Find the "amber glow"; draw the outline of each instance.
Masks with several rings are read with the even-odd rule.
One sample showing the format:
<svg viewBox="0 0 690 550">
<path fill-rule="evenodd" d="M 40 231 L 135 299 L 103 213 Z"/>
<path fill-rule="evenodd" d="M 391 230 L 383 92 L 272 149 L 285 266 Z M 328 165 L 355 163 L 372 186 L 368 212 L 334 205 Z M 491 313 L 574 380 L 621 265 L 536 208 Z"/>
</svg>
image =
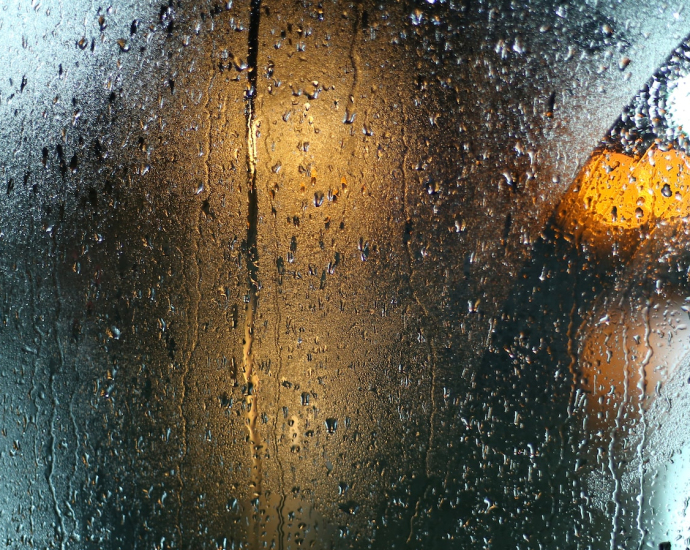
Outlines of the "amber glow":
<svg viewBox="0 0 690 550">
<path fill-rule="evenodd" d="M 584 168 L 558 210 L 557 223 L 568 234 L 577 236 L 596 250 L 605 248 L 630 236 L 628 251 L 629 260 L 640 242 L 640 230 L 652 234 L 659 222 L 678 223 L 690 213 L 690 160 L 684 153 L 674 150 L 664 151 L 652 146 L 640 159 L 607 150 L 596 153 Z M 580 386 L 589 396 L 589 409 L 604 417 L 605 424 L 611 421 L 621 403 L 653 397 L 688 350 L 684 338 L 687 304 L 683 293 L 672 290 L 656 296 L 647 303 L 629 301 L 624 298 L 608 303 L 583 327 L 579 352 Z"/>
<path fill-rule="evenodd" d="M 619 403 L 637 401 L 641 398 L 653 398 L 689 350 L 686 333 L 688 325 L 688 303 L 683 293 L 671 292 L 667 294 L 655 296 L 646 303 L 624 300 L 610 305 L 603 311 L 598 312 L 583 332 L 579 354 L 582 387 L 590 397 L 589 408 L 609 416 Z"/>
<path fill-rule="evenodd" d="M 673 221 L 687 216 L 690 212 L 690 160 L 684 153 L 675 150 L 663 151 L 653 146 L 639 159 L 619 153 L 607 151 L 595 153 L 581 172 L 558 210 L 558 224 L 568 233 L 581 236 L 595 244 L 608 244 L 612 238 L 624 237 L 634 231 L 642 229 L 653 230 L 654 226 L 662 220 Z"/>
</svg>

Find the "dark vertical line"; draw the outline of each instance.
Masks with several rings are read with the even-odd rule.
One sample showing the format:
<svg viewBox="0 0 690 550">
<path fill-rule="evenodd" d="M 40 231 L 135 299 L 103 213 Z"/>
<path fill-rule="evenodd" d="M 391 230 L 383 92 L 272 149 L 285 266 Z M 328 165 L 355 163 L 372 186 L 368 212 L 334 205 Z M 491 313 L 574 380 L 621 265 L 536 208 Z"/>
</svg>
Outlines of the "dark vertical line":
<svg viewBox="0 0 690 550">
<path fill-rule="evenodd" d="M 261 0 L 252 0 L 251 5 L 248 46 L 248 78 L 249 88 L 246 93 L 247 142 L 248 148 L 247 154 L 248 158 L 248 204 L 247 245 L 249 280 L 250 292 L 256 293 L 258 289 L 258 249 L 257 244 L 258 230 L 257 226 L 258 218 L 258 201 L 256 181 L 256 149 L 254 128 L 255 114 L 255 98 L 257 89 L 259 34 Z"/>
<path fill-rule="evenodd" d="M 64 516 L 58 500 L 57 490 L 55 485 L 54 478 L 56 471 L 55 464 L 57 457 L 56 431 L 55 422 L 58 416 L 57 410 L 59 403 L 57 398 L 55 385 L 57 374 L 63 372 L 65 363 L 64 354 L 59 332 L 62 310 L 61 288 L 58 276 L 58 270 L 60 263 L 60 252 L 57 237 L 53 234 L 53 256 L 55 263 L 52 276 L 56 300 L 54 325 L 55 341 L 58 353 L 58 360 L 49 359 L 49 381 L 52 402 L 49 432 L 50 450 L 50 465 L 47 472 L 47 479 L 52 498 L 52 503 L 58 522 L 60 534 L 60 550 L 65 550 L 67 537 Z"/>
<path fill-rule="evenodd" d="M 248 42 L 248 57 L 247 62 L 249 74 L 249 81 L 251 85 L 255 87 L 257 80 L 257 71 L 259 40 L 259 32 L 261 9 L 261 0 L 251 0 L 250 13 L 250 18 Z M 250 102 L 253 106 L 253 98 L 255 94 L 251 94 Z"/>
<path fill-rule="evenodd" d="M 258 269 L 258 194 L 256 182 L 256 165 L 257 159 L 255 98 L 257 93 L 259 33 L 261 6 L 261 0 L 251 0 L 248 45 L 248 88 L 245 94 L 246 106 L 247 154 L 248 185 L 247 238 L 246 244 L 248 279 L 248 306 L 246 312 L 243 358 L 244 377 L 246 384 L 246 400 L 247 408 L 246 419 L 252 466 L 250 484 L 252 493 L 250 501 L 258 516 L 253 531 L 252 548 L 258 547 L 260 515 L 260 502 L 262 491 L 262 471 L 261 456 L 263 445 L 257 429 L 258 409 L 258 377 L 254 369 L 254 332 L 259 290 Z"/>
<path fill-rule="evenodd" d="M 425 475 L 426 481 L 425 486 L 416 497 L 414 512 L 410 518 L 410 528 L 406 543 L 408 545 L 414 544 L 413 539 L 415 531 L 415 521 L 419 519 L 424 497 L 433 479 L 437 474 L 432 467 L 433 450 L 436 418 L 438 413 L 436 399 L 438 353 L 434 344 L 432 331 L 433 321 L 427 308 L 417 292 L 414 284 L 415 268 L 411 243 L 413 232 L 413 221 L 408 207 L 410 179 L 407 175 L 406 168 L 411 148 L 407 133 L 409 115 L 403 100 L 401 110 L 403 121 L 401 128 L 402 152 L 401 174 L 402 192 L 402 215 L 405 221 L 402 239 L 407 261 L 407 283 L 410 289 L 410 293 L 421 314 L 421 318 L 416 319 L 419 329 L 426 340 L 427 348 L 427 359 L 430 374 L 429 393 L 430 412 L 429 417 L 429 429 L 424 458 Z"/>
<path fill-rule="evenodd" d="M 345 118 L 343 122 L 347 124 L 353 124 L 356 115 L 355 111 L 355 107 L 357 92 L 359 81 L 359 64 L 360 59 L 357 50 L 357 38 L 361 23 L 362 13 L 362 0 L 356 2 L 355 7 L 355 11 L 352 30 L 352 39 L 350 45 L 349 54 L 350 62 L 352 66 L 353 74 L 353 78 L 349 96 L 346 101 Z"/>
</svg>

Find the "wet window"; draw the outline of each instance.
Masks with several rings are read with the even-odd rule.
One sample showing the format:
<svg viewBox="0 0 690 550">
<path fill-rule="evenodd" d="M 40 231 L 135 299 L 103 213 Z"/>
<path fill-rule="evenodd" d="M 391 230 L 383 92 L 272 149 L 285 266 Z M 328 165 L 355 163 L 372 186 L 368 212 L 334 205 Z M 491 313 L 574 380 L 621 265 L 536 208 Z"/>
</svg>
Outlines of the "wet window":
<svg viewBox="0 0 690 550">
<path fill-rule="evenodd" d="M 11 1 L 0 6 L 0 538 L 8 548 L 115 549 L 475 548 L 684 549 L 690 546 L 689 340 L 690 336 L 690 53 L 688 13 L 682 4 L 468 0 L 372 1 L 91 2 Z"/>
</svg>

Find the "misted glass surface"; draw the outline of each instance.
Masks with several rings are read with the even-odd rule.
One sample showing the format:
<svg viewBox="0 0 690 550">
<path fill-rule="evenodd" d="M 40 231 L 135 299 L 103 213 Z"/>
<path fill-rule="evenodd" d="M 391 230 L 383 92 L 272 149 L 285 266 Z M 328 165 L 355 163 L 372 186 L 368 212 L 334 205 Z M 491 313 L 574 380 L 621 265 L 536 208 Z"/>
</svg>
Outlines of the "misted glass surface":
<svg viewBox="0 0 690 550">
<path fill-rule="evenodd" d="M 0 5 L 0 539 L 6 548 L 115 549 L 358 549 L 362 548 L 683 549 L 690 547 L 690 330 L 690 159 L 686 127 L 690 126 L 690 6 L 650 2 L 445 0 L 372 2 L 245 0 L 198 2 L 8 0 Z"/>
</svg>

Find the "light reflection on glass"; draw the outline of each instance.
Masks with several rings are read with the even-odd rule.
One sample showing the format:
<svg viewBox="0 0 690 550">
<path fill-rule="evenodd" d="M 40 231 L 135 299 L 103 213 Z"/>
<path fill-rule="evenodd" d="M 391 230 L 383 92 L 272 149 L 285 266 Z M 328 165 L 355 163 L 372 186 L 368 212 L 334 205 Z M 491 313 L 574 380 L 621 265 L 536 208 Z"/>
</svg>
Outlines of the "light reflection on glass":
<svg viewBox="0 0 690 550">
<path fill-rule="evenodd" d="M 590 468 L 585 485 L 611 518 L 611 548 L 627 540 L 623 525 L 636 524 L 640 539 L 654 547 L 670 537 L 688 537 L 687 494 L 690 471 L 685 448 L 666 454 L 654 439 L 653 424 L 671 410 L 670 394 L 689 362 L 688 328 L 690 317 L 690 297 L 685 276 L 680 272 L 675 279 L 663 274 L 663 266 L 673 264 L 674 248 L 682 251 L 684 230 L 690 210 L 689 163 L 683 152 L 653 148 L 639 159 L 608 151 L 594 154 L 557 212 L 560 228 L 592 250 L 592 256 L 607 264 L 606 254 L 613 251 L 621 258 L 615 285 L 602 290 L 578 331 L 577 363 L 572 366 L 576 389 L 570 409 L 584 411 L 583 428 L 592 434 L 593 447 L 586 455 L 597 467 Z M 636 507 L 636 517 L 630 518 L 630 510 Z M 680 421 L 667 419 L 670 425 Z"/>
<path fill-rule="evenodd" d="M 590 167 L 598 183 L 568 197 L 578 201 L 559 230 L 572 240 L 558 250 L 534 244 L 577 165 L 664 54 L 681 39 L 668 30 L 675 20 L 652 5 L 649 17 L 622 15 L 612 6 L 555 7 L 548 3 L 421 2 L 417 3 L 247 1 L 150 4 L 124 0 L 109 8 L 86 2 L 10 2 L 0 10 L 5 77 L 0 84 L 3 148 L 0 253 L 3 422 L 0 440 L 0 536 L 15 547 L 277 547 L 450 547 L 589 544 L 606 531 L 588 526 L 594 482 L 581 472 L 604 465 L 605 477 L 592 499 L 610 500 L 612 479 L 629 484 L 648 474 L 606 462 L 612 442 L 635 455 L 639 439 L 631 425 L 647 407 L 663 407 L 683 364 L 678 309 L 683 307 L 680 281 L 626 299 L 608 289 L 595 301 L 573 305 L 567 261 L 609 269 L 606 244 L 639 275 L 643 253 L 685 215 L 684 177 L 660 184 L 685 169 L 674 151 L 654 150 L 639 160 L 608 153 Z M 600 461 L 578 462 L 581 439 L 609 435 Z M 515 313 L 503 304 L 526 283 L 504 346 L 495 345 L 496 329 Z M 594 434 L 575 426 L 574 404 L 582 405 Z M 646 319 L 650 327 L 646 344 L 633 343 Z M 541 249 L 551 257 L 533 273 Z M 629 373 L 616 368 L 628 353 Z M 578 396 L 566 416 L 570 389 Z M 487 351 L 496 346 L 505 364 Z"/>
</svg>

